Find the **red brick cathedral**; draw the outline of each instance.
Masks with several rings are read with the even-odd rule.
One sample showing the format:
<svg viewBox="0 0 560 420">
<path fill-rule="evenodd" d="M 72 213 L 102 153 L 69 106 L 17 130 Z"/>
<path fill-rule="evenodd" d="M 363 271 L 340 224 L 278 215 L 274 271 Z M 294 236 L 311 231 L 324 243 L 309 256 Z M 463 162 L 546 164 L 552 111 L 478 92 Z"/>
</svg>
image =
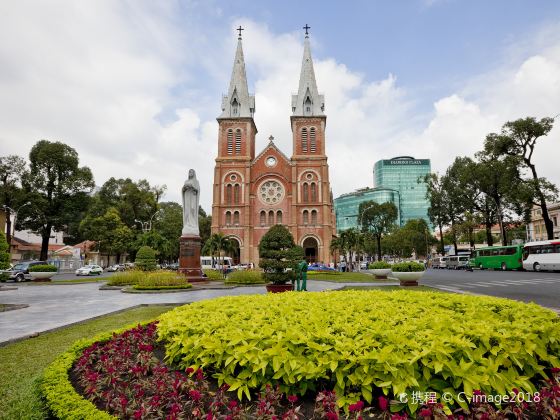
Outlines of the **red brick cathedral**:
<svg viewBox="0 0 560 420">
<path fill-rule="evenodd" d="M 325 145 L 326 116 L 324 112 L 324 96 L 319 94 L 316 83 L 308 36 L 306 34 L 298 93 L 292 96 L 292 113 L 290 120 L 293 136 L 292 155 L 290 159 L 275 145 L 272 135 L 267 146 L 257 154 L 255 148 L 256 127 L 254 119 L 255 107 L 255 97 L 249 94 L 247 82 L 241 36 L 239 37 L 228 94 L 222 99 L 222 113 L 217 119 L 219 125 L 218 150 L 214 175 L 212 218 L 212 233 L 221 232 L 236 240 L 239 246 L 236 257 L 242 263 L 259 263 L 258 246 L 261 238 L 273 224 L 283 224 L 291 231 L 297 244 L 304 248 L 308 262 L 331 262 L 330 244 L 335 231 L 335 221 Z"/>
</svg>

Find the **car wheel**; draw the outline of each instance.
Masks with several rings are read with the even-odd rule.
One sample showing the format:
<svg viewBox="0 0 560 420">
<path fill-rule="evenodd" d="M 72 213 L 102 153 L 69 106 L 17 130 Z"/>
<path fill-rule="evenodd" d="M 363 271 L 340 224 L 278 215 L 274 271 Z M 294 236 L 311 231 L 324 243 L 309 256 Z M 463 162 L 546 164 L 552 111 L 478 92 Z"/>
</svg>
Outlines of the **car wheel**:
<svg viewBox="0 0 560 420">
<path fill-rule="evenodd" d="M 16 275 L 15 281 L 18 282 L 23 282 L 25 279 L 24 275 L 20 273 L 21 274 Z"/>
<path fill-rule="evenodd" d="M 534 271 L 538 272 L 541 271 L 541 268 L 539 263 L 537 262 L 535 262 L 533 266 L 534 270 Z"/>
<path fill-rule="evenodd" d="M 503 262 L 501 265 L 501 269 L 502 271 L 506 271 L 507 270 L 507 266 L 506 263 Z"/>
<path fill-rule="evenodd" d="M 479 270 L 483 270 L 484 269 L 482 263 L 481 264 L 480 262 L 478 266 Z"/>
</svg>

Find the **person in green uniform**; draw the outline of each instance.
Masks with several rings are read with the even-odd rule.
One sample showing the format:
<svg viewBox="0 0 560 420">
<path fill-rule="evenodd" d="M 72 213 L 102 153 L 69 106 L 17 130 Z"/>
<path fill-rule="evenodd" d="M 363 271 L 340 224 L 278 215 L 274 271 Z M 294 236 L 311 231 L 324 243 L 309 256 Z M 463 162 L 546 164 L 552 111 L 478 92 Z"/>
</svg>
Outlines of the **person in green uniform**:
<svg viewBox="0 0 560 420">
<path fill-rule="evenodd" d="M 307 277 L 307 272 L 308 266 L 307 261 L 303 260 L 298 264 L 297 285 L 297 291 L 307 291 L 306 287 Z M 300 281 L 301 279 L 301 283 L 300 285 Z"/>
</svg>

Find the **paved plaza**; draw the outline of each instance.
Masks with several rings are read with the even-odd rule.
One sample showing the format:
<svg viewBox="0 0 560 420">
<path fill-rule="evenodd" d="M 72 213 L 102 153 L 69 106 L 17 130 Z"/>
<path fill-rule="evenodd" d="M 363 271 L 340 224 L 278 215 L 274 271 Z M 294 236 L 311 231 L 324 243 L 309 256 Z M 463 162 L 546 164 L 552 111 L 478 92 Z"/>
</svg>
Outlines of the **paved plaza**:
<svg viewBox="0 0 560 420">
<path fill-rule="evenodd" d="M 240 287 L 229 289 L 197 290 L 174 293 L 141 294 L 123 293 L 119 290 L 99 290 L 100 283 L 89 283 L 87 284 L 59 285 L 46 285 L 18 284 L 16 290 L 6 290 L 0 292 L 0 303 L 7 304 L 26 304 L 30 307 L 0 313 L 0 343 L 27 337 L 46 331 L 132 307 L 143 304 L 178 304 L 194 302 L 217 297 L 266 293 L 266 288 L 262 285 L 251 287 Z M 340 288 L 354 283 L 337 283 L 317 281 L 308 282 L 308 291 L 319 291 Z M 7 286 L 13 288 L 13 284 Z"/>
</svg>

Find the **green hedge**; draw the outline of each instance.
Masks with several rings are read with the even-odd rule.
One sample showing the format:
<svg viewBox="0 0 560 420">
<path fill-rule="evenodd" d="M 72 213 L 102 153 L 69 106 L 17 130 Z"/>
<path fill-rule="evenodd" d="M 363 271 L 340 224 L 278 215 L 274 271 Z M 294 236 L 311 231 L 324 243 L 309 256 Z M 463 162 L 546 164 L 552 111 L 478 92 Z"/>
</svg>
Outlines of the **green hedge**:
<svg viewBox="0 0 560 420">
<path fill-rule="evenodd" d="M 263 279 L 262 272 L 258 270 L 245 270 L 241 271 L 234 271 L 228 274 L 225 283 L 230 284 L 264 284 L 265 280 Z"/>
<path fill-rule="evenodd" d="M 137 284 L 142 278 L 146 277 L 146 273 L 140 270 L 135 269 L 122 272 L 118 272 L 109 278 L 107 285 L 112 286 L 117 286 L 132 285 Z"/>
<path fill-rule="evenodd" d="M 45 264 L 43 265 L 36 265 L 32 266 L 29 268 L 29 272 L 57 272 L 58 270 L 56 266 L 51 264 Z"/>
<path fill-rule="evenodd" d="M 138 284 L 133 286 L 133 289 L 138 290 L 171 290 L 184 289 L 188 289 L 192 288 L 192 285 L 187 283 L 188 284 L 174 285 L 161 286 L 153 285 L 140 285 Z"/>
<path fill-rule="evenodd" d="M 371 262 L 368 266 L 368 269 L 386 269 L 391 268 L 391 264 L 388 263 L 384 261 L 377 261 L 372 263 Z"/>
<path fill-rule="evenodd" d="M 345 291 L 313 293 L 289 293 L 219 298 L 183 306 L 160 316 L 158 333 L 166 348 L 167 360 L 183 369 L 189 367 L 211 369 L 220 384 L 227 383 L 231 389 L 249 396 L 251 390 L 259 389 L 267 383 L 278 383 L 284 392 L 304 394 L 308 389 L 335 388 L 341 407 L 362 398 L 369 402 L 380 391 L 394 399 L 403 392 L 450 392 L 458 405 L 458 392 L 472 395 L 473 390 L 480 389 L 488 395 L 506 395 L 516 388 L 523 392 L 535 393 L 534 382 L 544 375 L 545 368 L 560 365 L 560 324 L 558 315 L 537 305 L 497 298 L 410 291 Z M 410 398 L 408 409 L 413 412 L 418 408 Z"/>
<path fill-rule="evenodd" d="M 58 357 L 44 371 L 39 381 L 39 388 L 48 408 L 55 418 L 62 420 L 71 419 L 94 420 L 105 420 L 116 419 L 116 417 L 112 416 L 106 412 L 99 410 L 94 404 L 77 393 L 69 378 L 68 373 L 74 363 L 81 355 L 84 349 L 99 341 L 108 341 L 112 336 L 114 332 L 107 332 L 99 335 L 93 338 L 80 340 Z M 137 325 L 135 324 L 121 329 L 115 332 L 123 332 Z"/>
<path fill-rule="evenodd" d="M 391 268 L 393 272 L 420 272 L 425 271 L 425 267 L 423 264 L 415 262 L 400 262 L 402 263 L 397 263 L 392 265 Z"/>
</svg>

